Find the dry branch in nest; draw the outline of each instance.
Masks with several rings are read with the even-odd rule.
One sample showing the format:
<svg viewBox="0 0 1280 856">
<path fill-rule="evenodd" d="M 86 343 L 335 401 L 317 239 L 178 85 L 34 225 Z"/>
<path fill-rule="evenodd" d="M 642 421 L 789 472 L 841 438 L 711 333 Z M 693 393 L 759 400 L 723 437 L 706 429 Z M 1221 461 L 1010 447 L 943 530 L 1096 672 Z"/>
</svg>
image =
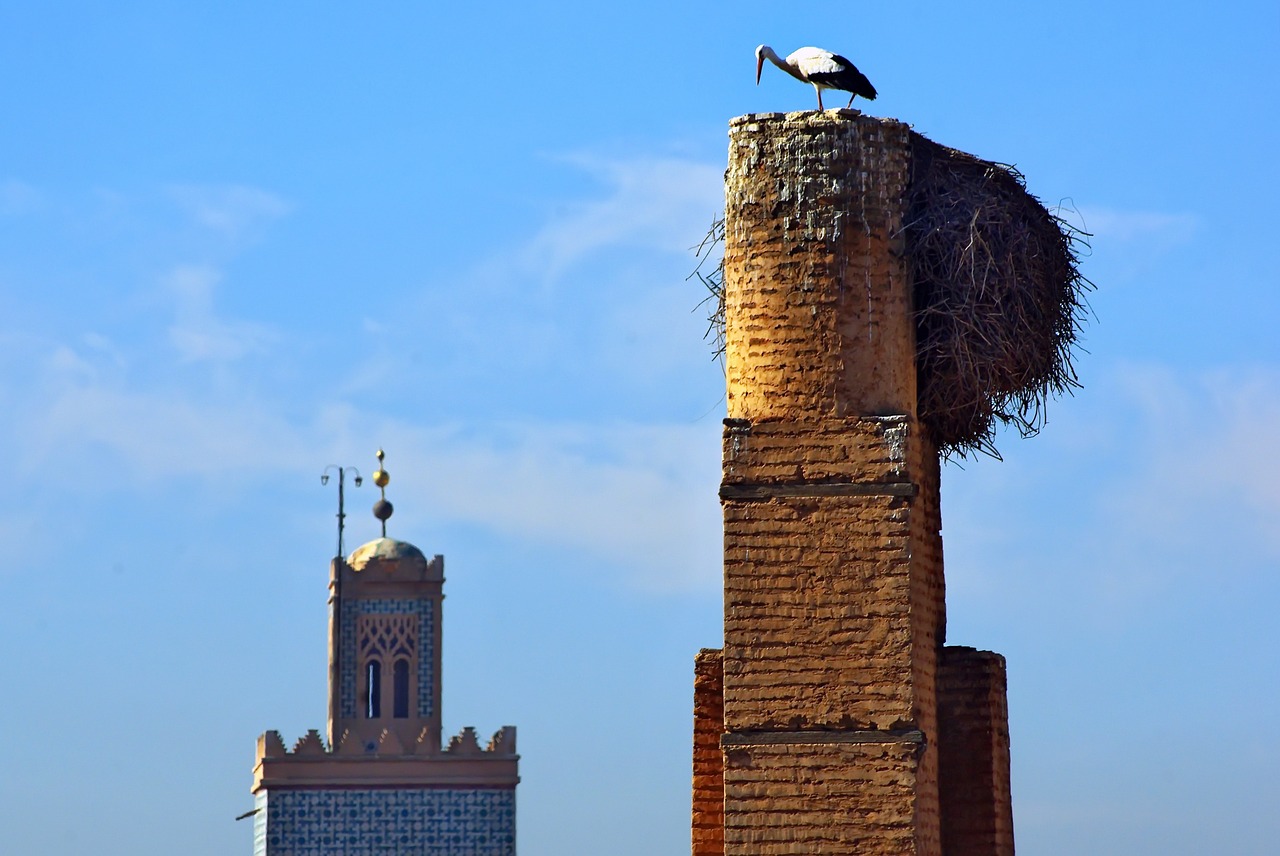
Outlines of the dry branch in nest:
<svg viewBox="0 0 1280 856">
<path fill-rule="evenodd" d="M 698 245 L 693 249 L 698 262 L 693 273 L 685 279 L 697 277 L 709 293 L 698 305 L 697 310 L 711 304 L 707 318 L 708 327 L 703 337 L 712 341 L 714 348 L 713 359 L 720 359 L 725 353 L 725 320 L 726 306 L 723 280 L 724 268 L 723 253 L 712 268 L 704 272 L 704 268 L 717 248 L 723 245 L 725 234 L 725 223 L 723 215 L 714 219 L 707 233 Z"/>
<path fill-rule="evenodd" d="M 903 235 L 912 271 L 917 334 L 918 414 L 944 455 L 964 457 L 977 450 L 999 458 L 993 441 L 999 424 L 1010 425 L 1023 436 L 1035 435 L 1044 425 L 1049 400 L 1080 386 L 1072 361 L 1088 306 L 1084 294 L 1094 286 L 1079 271 L 1079 249 L 1088 249 L 1087 235 L 1051 212 L 1026 190 L 1024 177 L 1011 166 L 991 162 L 939 145 L 913 132 L 911 173 Z M 696 250 L 700 262 L 695 274 L 711 293 L 700 305 L 712 304 L 707 337 L 713 339 L 717 357 L 724 353 L 725 305 L 722 258 L 710 272 L 702 271 L 724 237 L 724 220 L 719 218 Z"/>
</svg>

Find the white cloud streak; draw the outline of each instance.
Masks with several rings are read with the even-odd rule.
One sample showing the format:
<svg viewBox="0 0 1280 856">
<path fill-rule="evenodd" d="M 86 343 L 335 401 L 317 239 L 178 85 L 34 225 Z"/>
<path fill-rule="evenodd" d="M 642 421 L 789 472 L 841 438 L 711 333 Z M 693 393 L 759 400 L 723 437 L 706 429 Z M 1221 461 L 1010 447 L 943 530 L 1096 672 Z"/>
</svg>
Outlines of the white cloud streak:
<svg viewBox="0 0 1280 856">
<path fill-rule="evenodd" d="M 253 354 L 264 353 L 274 336 L 269 327 L 246 321 L 226 321 L 217 316 L 214 309 L 214 290 L 222 277 L 219 271 L 207 266 L 183 265 L 172 270 L 163 279 L 163 287 L 175 299 L 175 322 L 168 327 L 168 339 L 183 361 L 225 363 Z"/>
<path fill-rule="evenodd" d="M 1059 415 L 1027 449 L 1006 448 L 1006 462 L 978 461 L 964 471 L 949 469 L 944 479 L 944 534 L 948 547 L 948 597 L 957 614 L 991 615 L 1041 600 L 1047 594 L 1112 630 L 1146 613 L 1142 604 L 1167 603 L 1198 587 L 1216 589 L 1229 579 L 1244 581 L 1275 573 L 1280 556 L 1280 464 L 1272 449 L 1280 430 L 1280 369 L 1274 367 L 1226 368 L 1181 374 L 1164 365 L 1128 365 L 1115 368 L 1071 401 L 1059 404 Z"/>
<path fill-rule="evenodd" d="M 706 231 L 714 215 L 723 207 L 722 168 L 704 163 L 671 158 L 607 159 L 580 154 L 566 160 L 570 164 L 596 177 L 608 190 L 602 198 L 574 205 L 566 215 L 555 218 L 540 230 L 519 255 L 527 270 L 540 272 L 548 279 L 555 279 L 569 268 L 602 248 L 614 246 L 636 247 L 670 253 L 685 253 Z"/>
<path fill-rule="evenodd" d="M 547 546 L 577 550 L 605 566 L 627 568 L 627 581 L 640 589 L 659 591 L 715 589 L 721 574 L 719 505 L 717 501 L 719 436 L 716 425 L 566 424 L 527 423 L 448 434 L 418 429 L 397 443 L 401 448 L 426 451 L 408 453 L 407 469 L 431 474 L 433 485 L 427 497 L 433 515 L 482 527 Z"/>
<path fill-rule="evenodd" d="M 469 374 L 503 371 L 513 360 L 554 366 L 557 360 L 607 369 L 618 385 L 630 381 L 652 384 L 689 365 L 688 359 L 711 359 L 701 338 L 705 323 L 695 310 L 705 295 L 699 283 L 685 281 L 696 262 L 690 248 L 700 240 L 723 205 L 721 166 L 679 158 L 620 159 L 578 154 L 561 161 L 597 180 L 598 186 L 590 199 L 573 201 L 550 216 L 544 224 L 506 250 L 499 247 L 471 269 L 458 274 L 434 271 L 416 304 L 390 314 L 379 325 L 378 346 L 359 359 L 341 387 L 350 394 L 391 383 L 397 373 L 409 370 L 402 357 L 429 324 L 444 360 L 433 363 L 434 370 L 456 356 L 466 364 L 450 367 Z"/>
<path fill-rule="evenodd" d="M 0 216 L 6 216 L 10 217 L 19 216 L 38 210 L 45 206 L 46 202 L 45 196 L 38 188 L 25 182 L 15 179 L 0 180 Z"/>
<path fill-rule="evenodd" d="M 44 355 L 31 361 L 32 341 L 22 343 L 32 369 L 26 390 L 8 390 L 12 399 L 28 399 L 27 407 L 13 409 L 4 463 L 18 472 L 37 473 L 60 490 L 78 484 L 132 484 L 140 491 L 193 478 L 234 487 L 278 473 L 310 476 L 319 461 L 360 456 L 372 436 L 396 450 L 398 471 L 429 474 L 429 479 L 401 483 L 398 502 L 430 519 L 461 523 L 548 548 L 573 551 L 620 575 L 619 582 L 652 591 L 707 590 L 719 580 L 718 433 L 714 420 L 697 425 L 539 422 L 443 427 L 431 424 L 406 424 L 368 410 L 338 404 L 291 417 L 281 402 L 246 396 L 211 395 L 191 388 L 140 389 L 116 366 L 113 351 L 97 341 L 81 348 L 46 341 L 37 347 Z"/>
<path fill-rule="evenodd" d="M 1280 434 L 1280 370 L 1265 368 L 1207 371 L 1191 377 L 1179 377 L 1167 368 L 1156 366 L 1129 366 L 1122 370 L 1117 381 L 1139 413 L 1139 435 L 1133 438 L 1136 456 L 1135 472 L 1125 480 L 1131 487 L 1115 491 L 1112 507 L 1122 508 L 1152 537 L 1180 544 L 1216 542 L 1231 530 L 1246 533 L 1251 542 L 1280 557 L 1280 462 L 1273 449 Z"/>
<path fill-rule="evenodd" d="M 428 425 L 400 426 L 376 415 L 342 407 L 316 413 L 305 424 L 290 420 L 263 401 L 241 401 L 232 406 L 175 394 L 116 389 L 86 382 L 83 364 L 59 348 L 50 359 L 50 371 L 68 379 L 37 408 L 23 414 L 15 450 L 21 450 L 25 471 L 72 467 L 75 481 L 126 473 L 146 490 L 157 482 L 197 478 L 220 481 L 260 478 L 272 471 L 305 474 L 332 453 L 336 437 L 342 446 L 356 446 L 377 435 L 396 451 L 399 471 L 430 473 L 430 484 L 403 483 L 399 496 L 405 507 L 417 507 L 430 519 L 454 521 L 487 529 L 503 536 L 581 552 L 606 567 L 625 570 L 627 582 L 649 590 L 703 589 L 713 586 L 719 575 L 719 525 L 716 499 L 718 434 L 709 426 L 549 424 L 542 423 L 445 429 Z"/>
<path fill-rule="evenodd" d="M 261 227 L 288 214 L 293 206 L 280 196 L 260 188 L 244 185 L 201 185 L 181 184 L 168 187 L 169 196 L 200 226 L 230 239 L 238 240 L 254 236 Z"/>
<path fill-rule="evenodd" d="M 1116 209 L 1087 206 L 1079 210 L 1079 225 L 1098 240 L 1123 243 L 1141 242 L 1155 242 L 1164 245 L 1183 243 L 1194 236 L 1200 225 L 1198 218 L 1190 214 Z M 1068 211 L 1062 213 L 1069 220 L 1075 220 Z"/>
</svg>

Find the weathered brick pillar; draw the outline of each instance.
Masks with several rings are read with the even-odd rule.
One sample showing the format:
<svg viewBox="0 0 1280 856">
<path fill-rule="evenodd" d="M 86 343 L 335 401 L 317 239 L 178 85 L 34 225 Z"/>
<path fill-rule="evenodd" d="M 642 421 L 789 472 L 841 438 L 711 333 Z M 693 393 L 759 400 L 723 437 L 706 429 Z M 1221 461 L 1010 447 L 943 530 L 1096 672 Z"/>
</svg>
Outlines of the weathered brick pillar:
<svg viewBox="0 0 1280 856">
<path fill-rule="evenodd" d="M 692 810 L 692 856 L 724 856 L 724 801 L 723 758 L 720 743 L 723 725 L 722 651 L 704 648 L 695 658 Z"/>
<path fill-rule="evenodd" d="M 1010 789 L 1010 766 L 1005 661 L 999 654 L 951 645 L 942 649 L 938 675 L 941 815 L 944 850 L 947 856 L 1014 856 L 1013 822 Z"/>
<path fill-rule="evenodd" d="M 936 673 L 944 620 L 938 454 L 916 418 L 916 372 L 910 277 L 903 250 L 902 227 L 911 135 L 904 124 L 843 111 L 741 116 L 731 124 L 725 248 L 727 403 L 722 488 L 725 534 L 725 640 L 723 652 L 724 856 L 779 854 L 940 854 Z"/>
</svg>

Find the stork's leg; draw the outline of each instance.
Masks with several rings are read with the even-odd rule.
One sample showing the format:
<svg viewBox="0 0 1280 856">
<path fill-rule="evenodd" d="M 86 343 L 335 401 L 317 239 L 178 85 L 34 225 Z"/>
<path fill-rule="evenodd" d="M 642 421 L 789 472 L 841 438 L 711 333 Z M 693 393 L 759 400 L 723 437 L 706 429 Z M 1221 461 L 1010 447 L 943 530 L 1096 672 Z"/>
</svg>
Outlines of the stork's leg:
<svg viewBox="0 0 1280 856">
<path fill-rule="evenodd" d="M 846 109 L 850 109 L 852 105 L 854 98 L 856 97 L 856 93 L 852 93 L 850 98 Z"/>
<path fill-rule="evenodd" d="M 814 83 L 814 87 L 817 95 L 818 104 L 818 108 L 820 112 L 824 111 L 825 107 L 824 109 L 822 98 L 822 89 Z"/>
</svg>

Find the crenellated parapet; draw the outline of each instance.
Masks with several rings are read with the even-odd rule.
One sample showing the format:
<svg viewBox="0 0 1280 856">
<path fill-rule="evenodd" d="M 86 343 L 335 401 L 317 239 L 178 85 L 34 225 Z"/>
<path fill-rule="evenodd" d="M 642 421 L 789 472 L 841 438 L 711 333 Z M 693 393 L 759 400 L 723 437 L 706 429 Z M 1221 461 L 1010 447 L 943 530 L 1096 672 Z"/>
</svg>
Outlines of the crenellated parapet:
<svg viewBox="0 0 1280 856">
<path fill-rule="evenodd" d="M 474 728 L 466 727 L 443 747 L 433 745 L 425 731 L 416 742 L 403 743 L 394 729 L 385 729 L 372 741 L 345 734 L 336 745 L 328 746 L 317 729 L 310 730 L 289 749 L 278 731 L 267 731 L 258 738 L 254 789 L 323 785 L 328 786 L 417 785 L 500 788 L 514 788 L 518 782 L 515 726 L 504 726 L 495 733 L 485 745 L 481 745 Z"/>
<path fill-rule="evenodd" d="M 513 756 L 517 755 L 516 726 L 503 726 L 493 735 L 488 744 L 486 751 L 496 754 Z"/>
<path fill-rule="evenodd" d="M 334 746 L 328 745 L 317 729 L 311 729 L 296 741 L 292 749 L 288 749 L 279 731 L 268 730 L 258 738 L 257 759 L 271 758 L 370 755 L 456 758 L 462 757 L 516 758 L 516 727 L 508 724 L 495 732 L 482 748 L 475 728 L 468 726 L 452 737 L 443 748 L 432 746 L 425 729 L 416 742 L 403 744 L 392 729 L 383 729 L 374 742 L 366 743 L 347 731 Z"/>
</svg>

